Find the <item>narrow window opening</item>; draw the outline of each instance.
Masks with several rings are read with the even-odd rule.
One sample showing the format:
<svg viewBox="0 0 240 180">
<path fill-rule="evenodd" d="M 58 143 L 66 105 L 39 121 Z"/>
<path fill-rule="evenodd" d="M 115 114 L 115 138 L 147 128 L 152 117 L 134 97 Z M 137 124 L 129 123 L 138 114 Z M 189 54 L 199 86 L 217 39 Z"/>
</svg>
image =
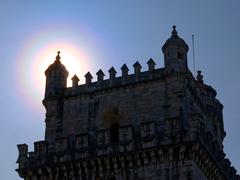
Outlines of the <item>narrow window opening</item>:
<svg viewBox="0 0 240 180">
<path fill-rule="evenodd" d="M 119 141 L 119 124 L 118 123 L 114 123 L 114 125 L 113 123 L 110 129 L 110 139 L 111 143 L 118 143 Z"/>
<path fill-rule="evenodd" d="M 183 53 L 179 52 L 177 54 L 177 58 L 179 59 L 183 59 Z"/>
</svg>

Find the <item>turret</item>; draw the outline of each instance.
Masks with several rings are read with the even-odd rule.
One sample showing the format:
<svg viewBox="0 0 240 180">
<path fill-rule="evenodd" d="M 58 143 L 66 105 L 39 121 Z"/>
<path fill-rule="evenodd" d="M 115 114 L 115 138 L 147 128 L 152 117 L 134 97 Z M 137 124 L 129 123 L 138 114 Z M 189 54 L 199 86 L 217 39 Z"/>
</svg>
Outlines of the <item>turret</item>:
<svg viewBox="0 0 240 180">
<path fill-rule="evenodd" d="M 60 54 L 60 51 L 58 51 L 58 56 L 57 54 L 56 59 L 53 64 L 51 64 L 45 72 L 46 77 L 46 81 L 45 98 L 46 98 L 50 96 L 54 96 L 61 95 L 66 87 L 67 86 L 67 82 L 68 72 L 65 67 L 61 62 L 60 60 L 61 58 L 59 54 Z"/>
<path fill-rule="evenodd" d="M 180 38 L 176 30 L 176 26 L 173 26 L 172 35 L 165 43 L 162 48 L 162 50 L 164 54 L 164 60 L 165 68 L 177 71 L 181 71 L 181 72 L 189 70 L 188 69 L 187 58 L 188 46 L 183 39 Z"/>
</svg>

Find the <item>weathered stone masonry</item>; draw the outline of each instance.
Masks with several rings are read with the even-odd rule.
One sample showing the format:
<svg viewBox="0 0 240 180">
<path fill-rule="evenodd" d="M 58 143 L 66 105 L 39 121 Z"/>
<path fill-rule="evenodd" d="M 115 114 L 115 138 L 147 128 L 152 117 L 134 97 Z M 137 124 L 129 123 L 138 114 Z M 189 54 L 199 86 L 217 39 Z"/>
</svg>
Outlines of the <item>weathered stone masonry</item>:
<svg viewBox="0 0 240 180">
<path fill-rule="evenodd" d="M 225 135 L 222 112 L 223 106 L 216 98 L 217 92 L 210 86 L 205 84 L 200 70 L 196 78 L 192 74 L 188 68 L 187 59 L 188 45 L 179 37 L 174 25 L 173 27 L 172 36 L 167 40 L 162 49 L 164 56 L 164 68 L 156 69 L 153 59 L 148 60 L 148 70 L 141 73 L 141 65 L 137 61 L 133 66 L 135 74 L 128 74 L 129 70 L 125 63 L 121 68 L 122 73 L 120 77 L 116 77 L 116 71 L 113 67 L 108 71 L 109 79 L 104 80 L 105 74 L 101 69 L 96 73 L 98 81 L 92 82 L 93 77 L 89 71 L 85 76 L 86 84 L 78 85 L 79 79 L 76 75 L 72 78 L 72 87 L 66 88 L 68 72 L 61 62 L 59 52 L 54 63 L 46 71 L 46 89 L 43 104 L 46 109 L 46 123 L 45 140 L 34 143 L 34 151 L 29 153 L 27 144 L 18 144 L 19 154 L 17 162 L 19 166 L 17 170 L 19 176 L 27 180 L 81 180 L 104 179 L 130 180 L 134 179 L 151 180 L 179 180 L 201 179 L 224 180 L 239 180 L 240 178 L 235 169 L 225 155 L 223 148 L 223 142 Z"/>
</svg>

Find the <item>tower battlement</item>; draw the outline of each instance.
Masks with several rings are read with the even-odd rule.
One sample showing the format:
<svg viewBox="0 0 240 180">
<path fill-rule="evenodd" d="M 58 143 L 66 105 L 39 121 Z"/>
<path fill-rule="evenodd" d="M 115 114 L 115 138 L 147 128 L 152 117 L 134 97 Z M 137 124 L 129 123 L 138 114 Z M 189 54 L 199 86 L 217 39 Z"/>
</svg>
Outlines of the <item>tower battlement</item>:
<svg viewBox="0 0 240 180">
<path fill-rule="evenodd" d="M 174 71 L 169 72 L 167 71 L 163 68 L 158 68 L 160 69 L 150 69 L 147 71 L 142 72 L 140 71 L 138 75 L 136 73 L 124 75 L 124 70 L 122 70 L 122 76 L 111 78 L 111 73 L 109 73 L 109 78 L 107 79 L 101 79 L 99 74 L 97 77 L 97 81 L 93 82 L 88 82 L 87 84 L 88 79 L 86 76 L 85 80 L 86 78 L 85 84 L 78 85 L 74 85 L 75 81 L 73 79 L 73 83 L 72 87 L 70 87 L 66 88 L 65 93 L 66 96 L 73 95 L 75 95 L 79 93 L 81 94 L 88 93 L 95 91 L 99 91 L 106 90 L 114 88 L 129 86 L 134 86 L 135 84 L 142 83 L 159 79 L 164 79 L 165 76 L 170 73 L 173 73 Z M 100 69 L 98 72 L 103 70 Z"/>
</svg>

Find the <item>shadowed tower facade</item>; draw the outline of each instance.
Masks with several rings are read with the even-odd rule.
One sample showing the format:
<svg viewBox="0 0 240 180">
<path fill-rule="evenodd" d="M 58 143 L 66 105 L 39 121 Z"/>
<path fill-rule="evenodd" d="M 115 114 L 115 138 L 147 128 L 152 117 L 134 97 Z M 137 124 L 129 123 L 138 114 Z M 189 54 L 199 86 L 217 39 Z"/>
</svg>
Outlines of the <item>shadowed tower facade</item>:
<svg viewBox="0 0 240 180">
<path fill-rule="evenodd" d="M 226 157 L 223 148 L 223 142 L 225 135 L 222 112 L 223 106 L 216 97 L 217 93 L 212 87 L 204 83 L 203 76 L 199 70 L 196 79 L 189 70 L 187 61 L 188 45 L 179 35 L 174 25 L 171 36 L 161 48 L 164 55 L 164 68 L 155 68 L 156 64 L 152 58 L 147 61 L 148 70 L 142 71 L 141 63 L 137 62 L 133 65 L 134 71 L 133 75 L 128 73 L 129 69 L 125 63 L 121 68 L 121 76 L 116 76 L 117 72 L 113 66 L 108 70 L 109 78 L 104 79 L 105 75 L 101 69 L 96 73 L 98 81 L 92 82 L 93 76 L 89 71 L 85 76 L 85 84 L 79 85 L 79 78 L 75 75 L 72 79 L 72 87 L 66 87 L 68 72 L 60 60 L 60 51 L 53 64 L 49 66 L 45 73 L 46 77 L 46 88 L 43 103 L 46 110 L 46 122 L 45 139 L 34 143 L 34 150 L 29 153 L 27 144 L 18 144 L 19 156 L 17 162 L 19 176 L 26 180 L 132 180 L 136 179 L 145 180 L 189 180 L 194 179 L 209 180 L 240 180 L 239 175 Z"/>
</svg>

